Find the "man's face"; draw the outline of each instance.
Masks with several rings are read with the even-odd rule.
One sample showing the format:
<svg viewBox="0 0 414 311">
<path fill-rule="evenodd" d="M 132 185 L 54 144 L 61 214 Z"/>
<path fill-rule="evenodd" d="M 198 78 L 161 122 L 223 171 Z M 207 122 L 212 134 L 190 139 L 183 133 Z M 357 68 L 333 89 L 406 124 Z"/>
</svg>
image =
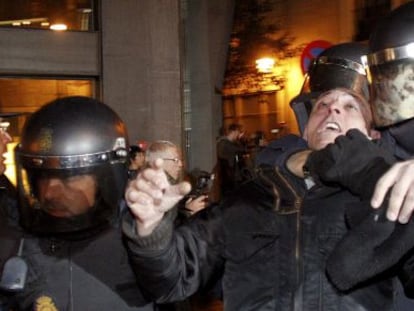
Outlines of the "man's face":
<svg viewBox="0 0 414 311">
<path fill-rule="evenodd" d="M 333 143 L 336 138 L 341 135 L 345 135 L 349 129 L 358 129 L 368 136 L 367 125 L 362 113 L 360 105 L 356 98 L 349 94 L 341 90 L 334 90 L 326 93 L 319 97 L 315 104 L 306 127 L 304 134 L 304 139 L 306 139 L 310 148 L 316 150 L 323 149 L 328 143 Z"/>
<path fill-rule="evenodd" d="M 168 148 L 165 152 L 164 156 L 163 157 L 164 162 L 163 163 L 163 168 L 173 179 L 178 180 L 180 179 L 182 172 L 183 168 L 183 164 L 181 155 L 177 149 L 175 148 Z"/>
<path fill-rule="evenodd" d="M 41 177 L 37 180 L 38 196 L 41 205 L 46 212 L 51 215 L 57 217 L 72 217 L 86 213 L 95 203 L 95 198 L 97 186 L 95 177 L 92 175 L 78 175 L 67 178 L 47 177 Z"/>
<path fill-rule="evenodd" d="M 12 140 L 11 136 L 8 134 L 7 129 L 10 123 L 2 121 L 0 117 L 0 166 L 0 174 L 4 174 L 6 167 L 4 163 L 5 159 L 4 155 L 7 151 L 7 144 L 11 142 Z"/>
<path fill-rule="evenodd" d="M 234 141 L 233 142 L 238 140 L 241 139 L 244 133 L 240 130 L 242 129 L 237 129 L 232 131 L 227 135 L 227 136 L 230 141 Z"/>
</svg>

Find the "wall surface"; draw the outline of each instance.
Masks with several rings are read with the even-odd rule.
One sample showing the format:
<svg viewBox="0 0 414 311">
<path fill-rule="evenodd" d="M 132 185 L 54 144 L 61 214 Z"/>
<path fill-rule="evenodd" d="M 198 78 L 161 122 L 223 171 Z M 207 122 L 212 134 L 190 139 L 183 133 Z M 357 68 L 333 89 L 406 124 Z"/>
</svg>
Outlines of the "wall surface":
<svg viewBox="0 0 414 311">
<path fill-rule="evenodd" d="M 142 139 L 151 141 L 158 139 L 170 140 L 181 145 L 182 136 L 181 93 L 180 27 L 179 18 L 179 0 L 140 1 L 132 0 L 115 1 L 111 0 L 102 1 L 102 92 L 104 101 L 116 109 L 128 126 L 131 141 Z"/>
<path fill-rule="evenodd" d="M 188 85 L 189 99 L 189 107 L 190 113 L 186 114 L 190 128 L 188 132 L 187 159 L 189 169 L 198 168 L 209 171 L 213 168 L 216 158 L 215 142 L 222 124 L 222 100 L 220 92 L 222 86 L 227 58 L 227 50 L 232 24 L 234 0 L 213 0 L 193 1 L 189 0 L 187 4 L 187 13 L 185 19 L 185 27 L 186 31 L 185 42 L 186 68 Z"/>
</svg>

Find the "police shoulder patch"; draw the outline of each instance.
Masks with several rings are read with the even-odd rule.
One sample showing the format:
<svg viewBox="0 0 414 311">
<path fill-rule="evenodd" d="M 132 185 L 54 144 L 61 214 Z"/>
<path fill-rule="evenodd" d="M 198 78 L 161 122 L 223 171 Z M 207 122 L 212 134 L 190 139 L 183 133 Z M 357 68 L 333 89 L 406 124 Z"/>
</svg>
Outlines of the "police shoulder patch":
<svg viewBox="0 0 414 311">
<path fill-rule="evenodd" d="M 37 298 L 35 302 L 35 306 L 34 311 L 58 311 L 52 298 L 47 296 L 41 296 Z"/>
</svg>

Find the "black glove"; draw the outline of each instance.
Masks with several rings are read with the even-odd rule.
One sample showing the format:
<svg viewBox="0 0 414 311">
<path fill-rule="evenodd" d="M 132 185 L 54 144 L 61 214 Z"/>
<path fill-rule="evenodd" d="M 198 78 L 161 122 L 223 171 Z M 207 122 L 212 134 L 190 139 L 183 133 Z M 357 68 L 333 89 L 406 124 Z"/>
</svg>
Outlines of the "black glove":
<svg viewBox="0 0 414 311">
<path fill-rule="evenodd" d="M 304 167 L 312 176 L 326 184 L 335 186 L 340 185 L 363 198 L 370 198 L 373 192 L 376 183 L 380 176 L 384 174 L 395 161 L 394 157 L 386 150 L 382 148 L 376 143 L 370 140 L 358 130 L 352 129 L 347 132 L 346 136 L 340 136 L 336 138 L 335 143 L 329 145 L 323 149 L 315 151 L 310 154 Z"/>
<path fill-rule="evenodd" d="M 406 274 L 400 273 L 400 279 L 405 278 L 402 282 L 406 291 L 411 291 L 414 295 L 414 278 L 411 273 L 414 272 L 414 267 L 405 264 L 404 258 L 414 248 L 414 223 L 412 219 L 408 224 L 402 224 L 387 220 L 385 215 L 388 204 L 387 199 L 379 210 L 372 210 L 363 220 L 359 221 L 353 220 L 355 225 L 336 246 L 328 259 L 326 268 L 328 275 L 335 286 L 341 290 L 348 290 L 360 283 L 372 279 L 393 268 L 398 268 L 402 263 Z M 365 204 L 369 206 L 369 201 L 359 203 L 361 210 L 368 208 L 361 205 Z"/>
</svg>

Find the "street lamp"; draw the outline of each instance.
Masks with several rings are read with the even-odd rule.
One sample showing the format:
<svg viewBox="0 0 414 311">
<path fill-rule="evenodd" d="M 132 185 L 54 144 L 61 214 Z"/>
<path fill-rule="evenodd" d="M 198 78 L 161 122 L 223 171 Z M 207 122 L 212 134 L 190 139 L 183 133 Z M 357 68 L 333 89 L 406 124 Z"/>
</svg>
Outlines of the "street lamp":
<svg viewBox="0 0 414 311">
<path fill-rule="evenodd" d="M 275 64 L 275 60 L 274 59 L 269 57 L 264 57 L 266 58 L 261 58 L 256 60 L 256 69 L 257 69 L 259 73 L 272 73 Z"/>
</svg>

